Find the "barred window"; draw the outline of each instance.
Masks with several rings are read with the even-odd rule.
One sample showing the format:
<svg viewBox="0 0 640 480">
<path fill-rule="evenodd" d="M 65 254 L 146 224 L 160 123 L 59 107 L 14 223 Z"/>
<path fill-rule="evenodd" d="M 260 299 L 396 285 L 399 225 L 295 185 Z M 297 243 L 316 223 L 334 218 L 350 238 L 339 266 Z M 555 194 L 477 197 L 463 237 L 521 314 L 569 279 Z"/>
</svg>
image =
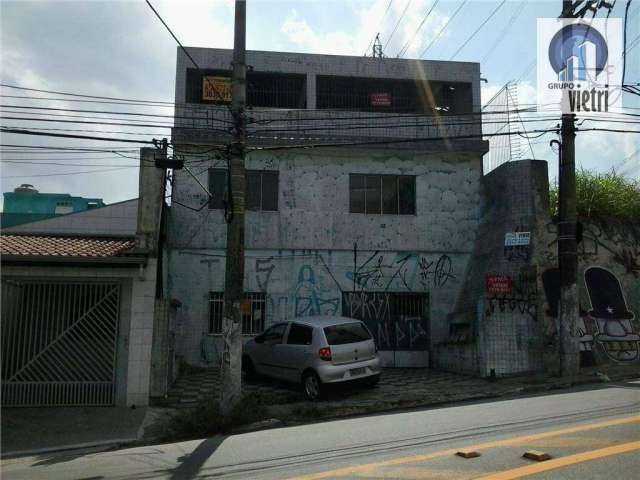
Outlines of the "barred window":
<svg viewBox="0 0 640 480">
<path fill-rule="evenodd" d="M 248 312 L 243 313 L 242 320 L 242 329 L 241 333 L 245 335 L 253 335 L 261 333 L 264 329 L 264 321 L 266 313 L 266 297 L 264 293 L 260 293 L 246 292 L 244 298 L 250 302 L 250 307 Z M 218 334 L 223 332 L 224 296 L 224 292 L 209 292 L 209 334 Z"/>
</svg>

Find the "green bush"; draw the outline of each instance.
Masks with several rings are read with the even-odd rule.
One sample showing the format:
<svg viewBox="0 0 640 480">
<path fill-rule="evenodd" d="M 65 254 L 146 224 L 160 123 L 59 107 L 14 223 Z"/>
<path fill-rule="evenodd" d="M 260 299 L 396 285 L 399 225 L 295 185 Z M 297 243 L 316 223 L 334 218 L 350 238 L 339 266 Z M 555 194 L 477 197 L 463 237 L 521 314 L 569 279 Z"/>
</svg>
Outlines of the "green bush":
<svg viewBox="0 0 640 480">
<path fill-rule="evenodd" d="M 609 223 L 613 222 L 632 223 L 636 224 L 640 222 L 640 182 L 623 176 L 613 170 L 607 173 L 601 174 L 581 169 L 576 172 L 576 198 L 578 215 L 580 219 Z M 549 188 L 551 216 L 558 216 L 558 187 L 557 183 Z"/>
</svg>

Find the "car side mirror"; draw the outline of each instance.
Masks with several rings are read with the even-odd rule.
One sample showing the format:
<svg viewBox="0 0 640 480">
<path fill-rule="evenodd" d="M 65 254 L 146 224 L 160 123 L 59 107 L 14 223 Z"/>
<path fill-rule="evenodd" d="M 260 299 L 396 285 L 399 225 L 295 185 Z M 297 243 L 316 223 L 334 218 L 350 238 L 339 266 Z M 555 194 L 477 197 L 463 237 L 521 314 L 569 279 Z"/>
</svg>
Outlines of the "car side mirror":
<svg viewBox="0 0 640 480">
<path fill-rule="evenodd" d="M 261 335 L 259 335 L 255 337 L 254 340 L 256 343 L 260 344 L 264 343 L 264 337 Z"/>
</svg>

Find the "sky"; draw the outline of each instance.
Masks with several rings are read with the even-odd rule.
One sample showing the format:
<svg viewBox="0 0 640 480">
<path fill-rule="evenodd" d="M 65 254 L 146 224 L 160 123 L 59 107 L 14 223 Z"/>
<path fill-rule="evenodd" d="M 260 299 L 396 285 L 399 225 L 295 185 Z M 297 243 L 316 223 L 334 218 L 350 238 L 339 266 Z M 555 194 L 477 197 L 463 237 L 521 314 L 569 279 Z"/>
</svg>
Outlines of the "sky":
<svg viewBox="0 0 640 480">
<path fill-rule="evenodd" d="M 485 103 L 507 82 L 518 79 L 519 103 L 535 103 L 536 19 L 558 17 L 561 0 L 498 1 L 482 0 L 438 0 L 408 0 L 338 0 L 309 0 L 287 1 L 249 0 L 247 8 L 247 49 L 363 56 L 376 32 L 380 32 L 386 56 L 393 57 L 407 44 L 405 58 L 417 58 L 481 62 L 482 98 Z M 174 101 L 176 43 L 143 1 L 18 1 L 0 0 L 0 70 L 3 84 L 80 94 L 161 101 Z M 107 204 L 137 197 L 136 144 L 115 143 L 108 146 L 126 152 L 85 154 L 7 152 L 12 147 L 0 147 L 2 192 L 10 191 L 21 183 L 31 183 L 40 191 L 103 198 Z M 234 0 L 194 1 L 151 1 L 184 46 L 232 48 Z M 3 126 L 95 130 L 94 135 L 126 137 L 125 132 L 140 132 L 132 138 L 170 136 L 166 125 L 150 128 L 62 123 L 28 122 L 11 119 L 10 105 L 103 110 L 126 108 L 107 105 L 69 102 L 59 95 L 34 93 L 2 88 Z M 577 166 L 603 172 L 613 168 L 634 178 L 640 177 L 640 134 L 582 132 L 575 141 Z M 1 144 L 105 148 L 105 142 L 5 134 L 0 135 Z M 557 154 L 542 140 L 532 144 L 534 158 L 548 160 L 551 180 L 555 176 Z M 640 0 L 631 4 L 627 36 L 631 45 L 640 33 Z M 640 46 L 628 53 L 627 82 L 640 82 Z M 640 96 L 624 95 L 624 112 L 640 113 Z M 163 106 L 141 107 L 129 106 L 125 110 L 168 115 L 173 111 Z M 625 0 L 618 0 L 610 17 L 623 17 Z M 57 100 L 12 99 L 5 95 L 36 96 Z M 496 12 L 468 43 L 464 43 L 496 8 Z M 429 9 L 431 13 L 416 35 L 418 26 Z"/>
</svg>

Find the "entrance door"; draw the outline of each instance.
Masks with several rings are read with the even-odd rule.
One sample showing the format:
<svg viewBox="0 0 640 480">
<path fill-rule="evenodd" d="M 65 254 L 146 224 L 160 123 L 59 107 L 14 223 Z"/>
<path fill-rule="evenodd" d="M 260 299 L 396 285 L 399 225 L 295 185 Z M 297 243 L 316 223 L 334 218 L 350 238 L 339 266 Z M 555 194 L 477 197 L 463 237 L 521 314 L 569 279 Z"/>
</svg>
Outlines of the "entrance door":
<svg viewBox="0 0 640 480">
<path fill-rule="evenodd" d="M 401 367 L 427 367 L 429 339 L 428 332 L 428 294 L 422 293 L 363 292 L 343 292 L 343 315 L 363 320 L 374 336 L 383 365 Z"/>
<path fill-rule="evenodd" d="M 4 406 L 48 406 L 113 405 L 115 398 L 115 379 L 116 347 L 120 305 L 120 283 L 106 282 L 31 281 L 4 279 L 2 285 L 2 397 Z"/>
</svg>

